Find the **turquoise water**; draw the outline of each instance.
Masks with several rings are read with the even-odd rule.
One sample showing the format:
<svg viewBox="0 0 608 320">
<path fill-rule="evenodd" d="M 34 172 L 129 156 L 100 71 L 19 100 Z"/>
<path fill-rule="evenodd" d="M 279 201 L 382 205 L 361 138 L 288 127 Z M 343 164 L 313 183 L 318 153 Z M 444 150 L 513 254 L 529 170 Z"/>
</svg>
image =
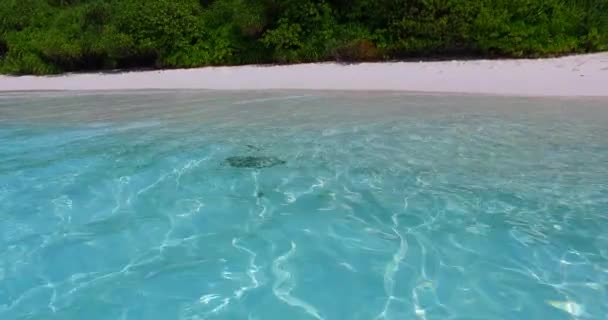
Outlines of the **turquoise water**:
<svg viewBox="0 0 608 320">
<path fill-rule="evenodd" d="M 150 92 L 0 94 L 0 319 L 271 319 L 606 319 L 608 310 L 608 101 L 417 95 L 392 93 L 266 92 L 233 93 L 223 92 L 158 91 Z"/>
</svg>

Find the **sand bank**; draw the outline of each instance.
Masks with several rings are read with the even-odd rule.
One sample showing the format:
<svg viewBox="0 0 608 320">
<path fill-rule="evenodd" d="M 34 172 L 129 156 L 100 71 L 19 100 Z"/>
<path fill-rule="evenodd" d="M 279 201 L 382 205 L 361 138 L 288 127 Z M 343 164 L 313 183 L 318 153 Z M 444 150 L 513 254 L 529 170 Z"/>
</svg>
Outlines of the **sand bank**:
<svg viewBox="0 0 608 320">
<path fill-rule="evenodd" d="M 347 65 L 332 63 L 308 64 L 281 66 L 248 66 L 127 72 L 121 73 L 97 73 L 67 74 L 59 76 L 0 76 L 0 91 L 47 90 L 110 90 L 143 89 L 208 89 L 231 90 L 294 89 L 346 90 L 393 90 L 406 91 L 531 96 L 579 96 L 608 97 L 608 52 L 548 59 L 512 60 L 479 60 L 459 61 L 366 63 Z"/>
</svg>

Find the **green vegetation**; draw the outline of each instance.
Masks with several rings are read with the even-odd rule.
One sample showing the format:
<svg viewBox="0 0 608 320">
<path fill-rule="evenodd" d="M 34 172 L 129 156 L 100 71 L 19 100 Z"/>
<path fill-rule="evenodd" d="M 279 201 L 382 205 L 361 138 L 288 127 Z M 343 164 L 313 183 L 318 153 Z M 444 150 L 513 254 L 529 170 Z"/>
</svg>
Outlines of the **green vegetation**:
<svg viewBox="0 0 608 320">
<path fill-rule="evenodd" d="M 0 0 L 0 72 L 18 74 L 44 74 L 71 71 L 125 68 L 169 68 L 259 63 L 289 63 L 319 61 L 369 61 L 418 57 L 533 57 L 608 50 L 608 0 Z"/>
</svg>

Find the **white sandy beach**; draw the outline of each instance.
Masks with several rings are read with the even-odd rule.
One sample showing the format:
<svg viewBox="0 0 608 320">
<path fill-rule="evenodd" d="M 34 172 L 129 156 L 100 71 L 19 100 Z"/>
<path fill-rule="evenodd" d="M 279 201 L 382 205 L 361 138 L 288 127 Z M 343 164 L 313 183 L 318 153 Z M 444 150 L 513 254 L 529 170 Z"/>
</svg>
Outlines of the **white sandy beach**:
<svg viewBox="0 0 608 320">
<path fill-rule="evenodd" d="M 0 76 L 0 91 L 67 90 L 116 90 L 139 89 L 207 89 L 230 90 L 294 89 L 347 90 L 391 90 L 423 92 L 530 96 L 608 97 L 608 52 L 548 59 L 512 60 L 481 60 L 459 61 L 366 63 L 347 65 L 332 63 L 308 64 L 281 66 L 258 66 L 216 67 L 154 71 L 144 71 L 117 73 L 95 73 L 69 74 L 58 76 Z"/>
</svg>

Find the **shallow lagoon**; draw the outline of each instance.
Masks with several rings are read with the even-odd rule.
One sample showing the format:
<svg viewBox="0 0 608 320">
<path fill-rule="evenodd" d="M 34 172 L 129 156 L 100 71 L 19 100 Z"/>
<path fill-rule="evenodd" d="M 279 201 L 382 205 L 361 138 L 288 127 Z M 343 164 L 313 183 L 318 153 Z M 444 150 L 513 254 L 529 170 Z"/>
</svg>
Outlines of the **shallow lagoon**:
<svg viewBox="0 0 608 320">
<path fill-rule="evenodd" d="M 608 312 L 608 104 L 605 100 L 512 98 L 351 92 L 275 91 L 262 92 L 142 91 L 135 92 L 7 93 L 0 96 L 0 319 L 519 319 L 603 319 Z"/>
</svg>

